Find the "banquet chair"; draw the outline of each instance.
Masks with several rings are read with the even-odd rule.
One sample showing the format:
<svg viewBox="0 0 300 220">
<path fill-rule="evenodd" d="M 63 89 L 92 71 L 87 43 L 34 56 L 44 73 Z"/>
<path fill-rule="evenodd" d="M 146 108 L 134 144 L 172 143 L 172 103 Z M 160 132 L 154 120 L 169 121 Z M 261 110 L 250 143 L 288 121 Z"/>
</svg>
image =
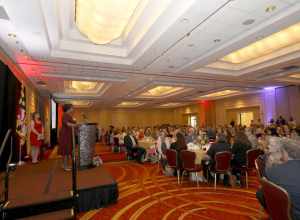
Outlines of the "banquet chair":
<svg viewBox="0 0 300 220">
<path fill-rule="evenodd" d="M 198 172 L 200 172 L 202 169 L 201 165 L 197 164 L 195 164 L 196 154 L 196 153 L 191 151 L 185 150 L 184 150 L 180 152 L 180 156 L 182 163 L 183 172 L 182 173 L 181 181 L 182 183 L 184 173 L 186 172 L 189 173 L 195 173 L 197 181 L 197 187 L 199 187 L 199 183 Z"/>
<path fill-rule="evenodd" d="M 118 152 L 122 151 L 120 149 L 119 138 L 118 137 L 114 137 L 113 140 L 113 144 L 114 142 L 113 147 L 114 149 L 115 147 L 118 148 Z"/>
<path fill-rule="evenodd" d="M 246 165 L 241 168 L 241 172 L 245 174 L 246 180 L 246 186 L 248 189 L 248 172 L 254 170 L 255 168 L 255 161 L 259 156 L 264 154 L 264 152 L 262 150 L 258 149 L 251 149 L 247 151 L 246 156 Z"/>
<path fill-rule="evenodd" d="M 265 163 L 263 158 L 261 154 L 260 156 L 257 157 L 255 161 L 255 166 L 257 173 L 258 178 L 260 179 L 265 176 Z"/>
<path fill-rule="evenodd" d="M 262 188 L 263 193 L 266 204 L 267 211 L 270 216 L 271 220 L 292 220 L 292 216 L 291 209 L 292 205 L 290 197 L 287 191 L 281 187 L 263 177 L 261 180 Z"/>
<path fill-rule="evenodd" d="M 175 169 L 176 171 L 177 177 L 177 181 L 179 185 L 180 183 L 180 170 L 178 166 L 177 157 L 177 151 L 172 149 L 168 149 L 166 150 L 166 154 L 167 162 L 169 167 Z"/>
<path fill-rule="evenodd" d="M 215 154 L 215 159 L 214 157 L 215 162 L 214 171 L 214 187 L 216 190 L 217 180 L 217 174 L 226 174 L 230 176 L 231 176 L 231 162 L 232 156 L 231 152 L 227 151 L 222 151 L 224 152 L 219 152 Z"/>
</svg>

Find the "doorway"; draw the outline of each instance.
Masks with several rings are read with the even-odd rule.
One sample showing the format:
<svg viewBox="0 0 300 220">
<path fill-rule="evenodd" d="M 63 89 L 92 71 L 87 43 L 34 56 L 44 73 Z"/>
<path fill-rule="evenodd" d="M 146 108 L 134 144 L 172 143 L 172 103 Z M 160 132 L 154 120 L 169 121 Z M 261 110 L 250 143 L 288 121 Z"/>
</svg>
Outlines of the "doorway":
<svg viewBox="0 0 300 220">
<path fill-rule="evenodd" d="M 254 113 L 249 111 L 250 112 L 240 112 L 238 115 L 237 121 L 240 125 L 249 127 L 251 123 L 252 120 L 254 120 Z"/>
<path fill-rule="evenodd" d="M 189 115 L 188 118 L 188 125 L 193 127 L 196 128 L 198 123 L 197 115 Z"/>
</svg>

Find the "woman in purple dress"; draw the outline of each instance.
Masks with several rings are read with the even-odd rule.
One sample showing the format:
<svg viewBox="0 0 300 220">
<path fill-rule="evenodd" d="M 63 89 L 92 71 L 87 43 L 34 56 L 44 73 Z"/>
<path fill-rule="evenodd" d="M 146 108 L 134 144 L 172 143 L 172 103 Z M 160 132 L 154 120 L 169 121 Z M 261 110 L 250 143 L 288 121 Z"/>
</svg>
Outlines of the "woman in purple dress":
<svg viewBox="0 0 300 220">
<path fill-rule="evenodd" d="M 60 132 L 59 143 L 59 154 L 62 155 L 63 161 L 63 167 L 65 171 L 70 171 L 71 169 L 72 168 L 68 167 L 68 162 L 70 157 L 72 153 L 73 142 L 72 133 L 72 128 L 76 127 L 76 121 L 72 118 L 73 106 L 70 104 L 64 104 L 63 109 L 64 113 L 62 119 L 62 127 Z"/>
</svg>

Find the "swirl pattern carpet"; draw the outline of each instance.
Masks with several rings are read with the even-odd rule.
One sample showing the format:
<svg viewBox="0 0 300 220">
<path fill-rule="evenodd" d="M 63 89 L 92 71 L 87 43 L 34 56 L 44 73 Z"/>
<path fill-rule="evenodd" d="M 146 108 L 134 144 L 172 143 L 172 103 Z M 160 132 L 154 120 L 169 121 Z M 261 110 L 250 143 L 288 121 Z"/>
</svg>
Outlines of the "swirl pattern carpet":
<svg viewBox="0 0 300 220">
<path fill-rule="evenodd" d="M 148 164 L 143 165 L 127 161 L 123 162 L 105 163 L 103 166 L 114 176 L 118 183 L 120 195 L 117 203 L 108 207 L 80 214 L 80 219 L 85 220 L 89 219 L 94 220 L 106 220 L 110 219 L 115 220 L 176 220 L 174 219 L 183 220 L 197 219 L 210 220 L 229 220 L 268 219 L 267 215 L 260 207 L 255 196 L 255 192 L 259 184 L 254 172 L 249 179 L 249 189 L 241 188 L 224 187 L 220 184 L 215 191 L 213 186 L 204 183 L 197 187 L 195 183 L 189 181 L 186 177 L 182 184 L 178 186 L 176 177 L 168 177 L 162 175 L 158 165 Z"/>
</svg>

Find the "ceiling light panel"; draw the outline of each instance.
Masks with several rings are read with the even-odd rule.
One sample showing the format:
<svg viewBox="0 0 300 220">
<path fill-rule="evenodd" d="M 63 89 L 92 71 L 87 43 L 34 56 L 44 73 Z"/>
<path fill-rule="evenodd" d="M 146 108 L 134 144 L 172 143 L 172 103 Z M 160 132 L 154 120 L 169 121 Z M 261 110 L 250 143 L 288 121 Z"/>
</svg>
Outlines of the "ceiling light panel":
<svg viewBox="0 0 300 220">
<path fill-rule="evenodd" d="M 165 86 L 157 86 L 148 90 L 149 91 L 144 92 L 139 95 L 140 98 L 160 98 L 172 96 L 183 92 L 187 90 L 183 87 L 175 86 L 167 86 L 163 85 Z"/>
<path fill-rule="evenodd" d="M 94 95 L 98 96 L 103 94 L 110 86 L 111 85 L 106 83 L 94 81 L 80 81 L 74 80 L 72 81 L 65 81 L 64 84 L 64 90 L 66 94 L 77 95 Z"/>
<path fill-rule="evenodd" d="M 97 82 L 81 81 L 71 81 L 71 88 L 75 90 L 80 92 L 85 91 L 92 91 L 96 89 L 94 88 L 96 88 L 98 84 Z"/>
<path fill-rule="evenodd" d="M 235 94 L 239 92 L 238 90 L 224 90 L 222 91 L 215 92 L 205 95 L 199 97 L 202 98 L 215 98 L 224 96 L 231 95 Z"/>
<path fill-rule="evenodd" d="M 288 77 L 290 77 L 298 79 L 300 79 L 300 73 L 295 73 L 297 74 L 293 74 Z"/>
<path fill-rule="evenodd" d="M 222 58 L 221 60 L 227 62 L 235 64 L 240 64 L 269 54 L 280 50 L 287 47 L 295 44 L 300 43 L 300 23 L 291 26 L 285 29 L 255 42 L 243 48 L 229 54 Z"/>
<path fill-rule="evenodd" d="M 185 104 L 181 103 L 173 102 L 171 103 L 162 104 L 158 107 L 168 108 L 168 107 L 172 108 L 170 107 L 175 107 L 180 106 Z"/>
<path fill-rule="evenodd" d="M 126 101 L 122 102 L 115 107 L 122 107 L 127 108 L 136 107 L 140 106 L 144 104 L 143 102 L 135 102 L 129 101 Z"/>
<path fill-rule="evenodd" d="M 71 104 L 76 107 L 90 107 L 92 105 L 92 101 L 86 100 L 71 100 L 69 101 L 65 101 L 65 103 Z"/>
<path fill-rule="evenodd" d="M 81 33 L 82 33 L 88 37 L 91 42 L 98 44 L 106 44 L 120 37 L 124 31 L 140 1 L 141 0 L 76 0 L 76 24 Z"/>
</svg>

